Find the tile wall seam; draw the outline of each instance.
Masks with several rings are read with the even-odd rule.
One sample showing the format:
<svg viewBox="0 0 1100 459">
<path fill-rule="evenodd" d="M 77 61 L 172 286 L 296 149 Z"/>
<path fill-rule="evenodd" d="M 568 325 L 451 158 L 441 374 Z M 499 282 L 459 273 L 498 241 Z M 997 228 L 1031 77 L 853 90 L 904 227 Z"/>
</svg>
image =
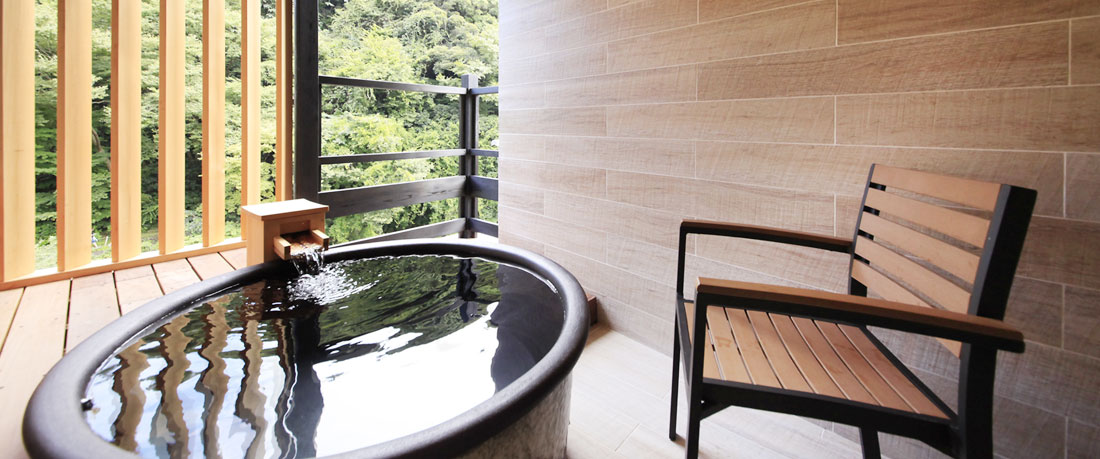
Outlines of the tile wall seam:
<svg viewBox="0 0 1100 459">
<path fill-rule="evenodd" d="M 525 159 L 511 158 L 507 161 L 513 161 L 528 162 L 550 164 L 561 166 L 595 170 L 597 171 L 601 170 L 607 172 L 640 173 L 664 177 L 677 178 L 694 178 L 693 176 L 685 175 L 671 175 L 655 173 L 643 172 L 625 169 L 619 169 L 603 167 L 598 167 L 580 166 L 570 163 L 565 163 L 553 161 L 532 159 Z M 503 180 L 506 182 L 513 183 L 519 183 L 517 182 L 511 182 L 507 180 Z M 605 194 L 607 190 L 605 185 Z M 529 187 L 532 185 L 525 185 Z"/>
<path fill-rule="evenodd" d="M 666 325 L 671 325 L 672 321 L 671 319 L 661 317 L 648 312 L 640 308 L 633 305 L 628 302 L 610 295 L 604 295 L 614 301 L 623 305 L 633 310 L 634 313 L 638 313 L 648 315 L 653 319 L 661 321 L 666 323 Z M 613 329 L 615 327 L 610 327 Z"/>
<path fill-rule="evenodd" d="M 704 21 L 699 18 L 700 10 L 699 3 L 697 0 L 697 22 L 695 23 L 645 33 L 611 40 L 603 43 L 609 44 L 669 32 L 716 23 L 718 22 L 742 18 L 749 16 L 767 13 L 788 8 L 793 8 L 813 3 L 823 2 L 825 0 L 808 0 L 799 3 L 774 7 L 756 11 Z M 567 50 L 573 48 L 565 48 Z"/>
<path fill-rule="evenodd" d="M 1068 202 L 1067 198 L 1068 194 L 1068 157 L 1069 153 L 1062 153 L 1063 158 L 1063 169 L 1062 210 L 1062 218 L 1068 218 Z"/>
<path fill-rule="evenodd" d="M 1065 416 L 1064 421 L 1065 424 L 1064 429 L 1064 435 L 1063 442 L 1064 440 L 1063 457 L 1065 459 L 1069 459 L 1069 435 L 1070 421 L 1068 416 Z"/>
<path fill-rule="evenodd" d="M 836 144 L 817 142 L 766 141 L 713 139 L 693 137 L 651 137 L 619 136 L 609 135 L 605 136 L 572 134 L 542 134 L 520 133 L 502 133 L 506 135 L 568 136 L 579 138 L 600 138 L 632 140 L 698 141 L 755 144 L 761 144 L 821 146 L 873 148 L 920 149 L 952 151 L 969 151 L 1015 153 L 1037 153 L 1056 154 L 1065 152 L 1065 149 L 1053 150 L 1019 149 L 991 148 L 982 146 L 962 147 L 948 147 L 917 145 L 903 145 L 842 143 Z M 1070 153 L 1094 155 L 1100 154 L 1100 150 L 1092 150 L 1088 151 L 1072 151 Z"/>
<path fill-rule="evenodd" d="M 1078 288 L 1083 288 L 1100 291 L 1100 289 L 1093 289 L 1086 287 L 1078 287 L 1078 286 L 1061 282 L 1038 278 L 1019 274 L 1016 274 L 1014 277 L 1016 278 L 1056 285 L 1064 287 L 1067 286 Z"/>
<path fill-rule="evenodd" d="M 635 107 L 655 105 L 687 104 L 691 103 L 700 104 L 706 103 L 791 100 L 816 98 L 821 99 L 847 97 L 845 98 L 926 94 L 942 94 L 971 92 L 980 93 L 1000 91 L 1020 91 L 1046 89 L 1069 90 L 1080 88 L 1095 88 L 1100 87 L 1100 83 L 1087 84 L 1070 86 L 1064 85 L 1042 86 L 1025 86 L 969 88 L 961 89 L 940 89 L 884 92 L 863 93 L 825 94 L 787 96 L 740 98 L 706 99 L 695 101 L 646 102 L 606 105 L 578 105 L 507 109 L 506 111 L 564 110 L 569 109 L 583 109 L 629 107 Z"/>
<path fill-rule="evenodd" d="M 692 148 L 693 168 L 693 173 L 692 178 L 699 179 L 698 168 L 699 161 L 698 154 L 698 141 L 691 141 Z"/>
<path fill-rule="evenodd" d="M 1067 54 L 1068 58 L 1067 63 L 1067 85 L 1072 87 L 1072 62 L 1073 48 L 1072 44 L 1073 26 L 1073 19 L 1068 20 L 1067 31 L 1068 38 L 1067 39 Z"/>
<path fill-rule="evenodd" d="M 981 28 L 952 31 L 929 34 L 900 37 L 842 44 L 831 46 L 840 47 L 921 38 L 963 33 L 992 30 L 1073 20 L 1090 19 L 1100 17 L 1100 15 L 1091 15 L 1068 18 L 1054 19 Z M 588 47 L 611 43 L 694 26 L 702 25 L 738 17 L 770 11 L 777 9 L 799 6 L 821 0 L 812 1 L 741 15 L 674 28 L 665 29 L 603 42 L 592 43 L 564 48 L 551 52 L 525 56 L 524 59 L 531 59 L 557 53 L 562 53 Z M 713 61 L 695 62 L 698 63 L 706 63 L 724 60 L 768 56 L 775 54 L 786 54 L 796 52 L 832 48 L 829 46 L 765 54 L 744 56 L 727 59 L 720 59 Z M 522 33 L 530 33 L 550 26 L 541 26 Z M 501 36 L 500 41 L 506 41 L 507 36 Z"/>
<path fill-rule="evenodd" d="M 692 70 L 695 74 L 694 84 L 695 86 L 694 97 L 694 101 L 697 102 L 700 100 L 699 95 L 701 85 L 700 64 L 692 64 Z"/>
<path fill-rule="evenodd" d="M 532 29 L 505 35 L 501 35 L 498 33 L 499 40 L 502 41 L 506 38 L 515 35 L 532 32 L 538 30 L 552 27 L 583 19 L 592 16 L 614 10 L 615 9 L 622 8 L 637 2 L 630 2 L 614 8 L 605 8 L 604 10 L 594 11 L 586 14 L 560 21 L 541 25 Z M 498 16 L 498 31 L 500 25 Z M 554 1 L 552 0 L 547 0 L 547 2 Z"/>
<path fill-rule="evenodd" d="M 1100 220 L 1089 220 L 1077 218 L 1065 217 L 1052 216 L 1044 215 L 1036 215 L 1050 220 L 1063 221 L 1075 223 L 1081 223 L 1089 225 L 1100 225 Z M 1075 284 L 1065 284 L 1067 285 L 1076 286 Z M 1034 224 L 1034 221 L 1031 222 Z"/>
<path fill-rule="evenodd" d="M 1068 22 L 1072 19 L 1082 19 L 1096 17 L 1100 17 L 1100 15 L 1094 15 L 1080 17 L 1047 19 L 1036 21 L 975 28 L 916 35 L 872 40 L 847 43 L 838 45 L 838 47 L 842 47 L 865 44 L 889 42 L 902 40 L 941 36 L 966 33 L 987 31 L 1004 29 L 1016 27 L 1023 27 L 1061 22 Z"/>
<path fill-rule="evenodd" d="M 1043 412 L 1057 416 L 1064 417 L 1071 417 L 1067 412 L 1052 411 L 1042 406 L 1033 405 L 1027 401 L 1017 399 L 1006 394 L 1002 388 L 1001 392 L 995 391 L 994 396 L 1001 397 Z M 1036 346 L 1049 348 L 1054 352 L 1062 354 L 1072 354 L 1090 360 L 1100 361 L 1100 358 L 1094 357 L 1069 350 L 1063 350 L 1059 347 L 1035 341 L 1025 339 L 1026 346 Z M 926 367 L 910 361 L 905 361 L 908 359 L 900 359 L 909 367 L 955 382 L 959 381 L 957 377 L 951 377 L 936 369 Z M 900 332 L 904 333 L 932 339 L 932 337 L 918 333 L 914 333 Z"/>
<path fill-rule="evenodd" d="M 792 283 L 797 285 L 797 288 L 801 288 L 818 291 L 828 291 L 823 288 L 788 278 L 762 272 L 740 265 L 718 260 L 699 254 L 693 254 L 698 258 L 727 267 L 732 267 L 769 278 Z"/>
<path fill-rule="evenodd" d="M 761 54 L 749 54 L 741 56 L 714 59 L 674 64 L 663 65 L 622 70 L 609 71 L 604 75 L 613 75 L 625 73 L 646 71 L 651 70 L 658 70 L 675 67 L 690 65 L 699 65 L 734 60 L 765 57 L 782 54 L 790 54 L 799 52 L 814 51 L 833 48 L 835 46 L 829 45 L 824 46 Z M 582 77 L 571 77 L 552 80 L 534 80 L 529 83 L 542 82 L 553 82 Z M 607 61 L 610 61 L 610 49 L 608 52 Z"/>
<path fill-rule="evenodd" d="M 565 20 L 548 24 L 541 25 L 531 29 L 505 35 L 498 35 L 500 41 L 513 36 L 545 29 L 583 20 L 596 15 L 610 12 L 618 9 L 622 9 L 636 5 L 641 2 L 637 1 L 623 4 L 616 7 L 593 12 Z M 669 28 L 647 33 L 621 38 L 626 39 L 657 33 L 668 30 L 674 30 L 675 28 Z M 558 51 L 566 51 L 587 46 L 592 46 L 599 43 L 608 43 L 614 40 L 608 40 L 608 41 L 589 44 L 581 46 L 576 46 L 568 48 L 564 48 Z M 810 0 L 799 4 L 799 5 L 815 1 L 822 1 L 820 0 Z M 681 28 L 698 24 L 689 24 L 677 28 Z M 656 0 L 659 2 L 665 0 Z M 788 5 L 792 7 L 797 5 Z M 698 6 L 697 8 L 697 17 L 698 15 Z"/>
<path fill-rule="evenodd" d="M 712 19 L 704 21 L 700 20 L 701 21 L 694 25 L 704 25 L 722 21 L 773 12 L 785 9 L 798 7 L 813 3 L 823 3 L 827 0 L 807 0 L 797 3 L 768 8 L 730 16 L 726 16 L 716 19 Z"/>
<path fill-rule="evenodd" d="M 1061 316 L 1060 343 L 1060 347 L 1064 352 L 1066 349 L 1065 344 L 1066 328 L 1065 324 L 1066 316 L 1066 297 L 1067 287 L 1064 283 L 1061 287 Z"/>
<path fill-rule="evenodd" d="M 1093 422 L 1087 419 L 1082 419 L 1066 415 L 1066 417 L 1076 423 L 1085 425 L 1086 426 L 1096 428 L 1100 428 L 1100 422 Z"/>
<path fill-rule="evenodd" d="M 1060 89 L 1091 88 L 1100 87 L 1100 83 L 1094 83 L 1073 86 L 1063 85 L 1042 85 L 967 88 L 953 89 L 933 89 L 902 91 L 873 92 L 861 93 L 822 94 L 812 95 L 765 97 L 728 99 L 705 99 L 699 102 L 745 101 L 758 100 L 791 99 L 819 97 L 862 97 L 921 94 L 977 92 L 1016 91 L 1046 89 Z"/>
<path fill-rule="evenodd" d="M 565 137 L 585 139 L 599 139 L 636 141 L 663 140 L 671 142 L 682 142 L 686 141 L 716 143 L 745 144 L 756 144 L 800 146 L 840 147 L 867 148 L 919 149 L 970 152 L 1015 153 L 1057 154 L 1061 155 L 1065 154 L 1066 150 L 1047 150 L 1005 149 L 978 147 L 950 147 L 907 145 L 884 145 L 847 143 L 843 144 L 837 144 L 805 142 L 727 140 L 714 140 L 691 138 L 632 137 L 628 136 L 609 136 L 575 135 L 565 136 L 558 134 L 508 133 L 503 133 L 500 135 L 524 137 Z M 1073 154 L 1100 155 L 1100 149 L 1095 151 L 1069 152 Z M 522 160 L 524 159 L 506 158 L 510 160 Z M 540 161 L 538 160 L 525 160 L 529 161 Z"/>
<path fill-rule="evenodd" d="M 762 272 L 743 266 L 722 261 L 696 254 L 695 256 L 714 263 L 727 267 L 732 267 L 769 278 L 792 283 L 808 289 L 823 291 L 822 288 L 794 280 Z M 634 272 L 613 264 L 610 261 L 602 263 L 609 267 L 619 270 L 636 277 L 654 282 L 662 286 L 675 288 L 675 285 L 669 284 L 665 281 L 659 280 L 649 276 Z M 666 247 L 656 245 L 629 237 L 615 235 L 615 236 L 635 243 L 644 245 L 661 250 L 673 250 Z M 590 260 L 592 259 L 565 249 L 561 249 Z"/>
<path fill-rule="evenodd" d="M 665 65 L 656 67 L 648 67 L 644 69 L 624 70 L 616 73 L 640 70 L 655 69 L 691 64 L 707 64 L 719 62 L 758 58 L 807 52 L 874 44 L 886 42 L 906 40 L 916 40 L 947 35 L 979 32 L 1017 27 L 1022 27 L 1067 21 L 1066 19 L 1059 19 L 1028 23 L 1017 24 L 981 29 L 971 29 L 933 34 L 854 43 L 830 45 L 758 54 L 749 54 L 740 56 L 707 60 L 678 64 Z M 675 29 L 666 29 L 655 33 L 670 31 Z M 629 37 L 617 41 L 631 39 L 637 37 Z M 610 53 L 607 60 L 610 61 Z"/>
<path fill-rule="evenodd" d="M 558 223 L 562 223 L 571 226 L 576 226 L 591 229 L 596 232 L 606 234 L 606 231 L 593 228 L 577 223 L 572 223 L 561 219 L 538 213 L 522 208 L 514 206 L 501 206 L 509 209 L 512 211 L 518 212 L 551 220 Z M 547 242 L 528 237 L 528 238 L 548 245 L 552 245 Z"/>
<path fill-rule="evenodd" d="M 601 44 L 607 45 L 615 42 L 644 37 L 646 36 L 698 26 L 753 15 L 776 11 L 786 8 L 792 8 L 822 1 L 824 0 L 810 0 L 794 4 L 777 7 L 711 20 L 698 22 L 691 24 L 644 33 L 602 42 L 590 43 L 583 45 L 562 48 L 555 51 L 540 54 L 525 56 L 526 59 L 532 59 L 550 54 L 561 53 L 582 48 L 594 46 Z M 521 32 L 498 37 L 500 41 L 506 41 L 505 39 L 515 35 L 534 32 L 540 29 L 546 29 L 597 14 L 632 5 L 640 2 L 631 2 L 614 8 L 591 13 L 568 20 L 557 23 L 545 25 Z"/>
</svg>

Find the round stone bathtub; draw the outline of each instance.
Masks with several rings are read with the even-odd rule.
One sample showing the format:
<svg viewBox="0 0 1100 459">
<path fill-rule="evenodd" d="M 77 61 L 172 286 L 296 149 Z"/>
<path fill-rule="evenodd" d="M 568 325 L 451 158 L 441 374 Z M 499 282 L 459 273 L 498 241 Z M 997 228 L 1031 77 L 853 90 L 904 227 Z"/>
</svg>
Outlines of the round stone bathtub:
<svg viewBox="0 0 1100 459">
<path fill-rule="evenodd" d="M 219 456 L 224 457 L 298 457 L 323 456 L 376 457 L 564 457 L 571 373 L 587 336 L 585 297 L 574 276 L 543 256 L 507 246 L 421 240 L 368 244 L 327 251 L 322 271 L 300 276 L 288 262 L 272 262 L 216 277 L 164 296 L 120 318 L 79 345 L 52 369 L 32 396 L 24 418 L 23 438 L 33 457 Z"/>
</svg>

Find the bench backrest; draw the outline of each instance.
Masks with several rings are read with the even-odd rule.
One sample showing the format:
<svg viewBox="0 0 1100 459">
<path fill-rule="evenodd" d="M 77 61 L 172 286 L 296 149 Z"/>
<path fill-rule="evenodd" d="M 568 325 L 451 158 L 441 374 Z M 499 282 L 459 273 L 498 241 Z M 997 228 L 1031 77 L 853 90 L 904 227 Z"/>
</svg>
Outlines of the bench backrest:
<svg viewBox="0 0 1100 459">
<path fill-rule="evenodd" d="M 889 300 L 993 318 L 1002 320 L 1017 262 L 1020 255 L 1036 194 L 1034 190 L 1012 186 L 872 164 L 857 226 L 851 270 L 850 294 L 873 294 Z M 957 342 L 941 340 L 956 357 L 960 355 L 961 345 Z"/>
</svg>

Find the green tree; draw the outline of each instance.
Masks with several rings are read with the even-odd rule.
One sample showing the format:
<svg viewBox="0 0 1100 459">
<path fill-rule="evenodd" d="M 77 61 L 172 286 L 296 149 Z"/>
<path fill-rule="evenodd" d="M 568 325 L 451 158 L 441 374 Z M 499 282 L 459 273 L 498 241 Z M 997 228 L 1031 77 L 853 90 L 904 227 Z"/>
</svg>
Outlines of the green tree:
<svg viewBox="0 0 1100 459">
<path fill-rule="evenodd" d="M 320 67 L 322 73 L 363 78 L 457 86 L 461 74 L 478 74 L 484 86 L 494 84 L 497 78 L 497 5 L 495 0 L 329 0 L 321 4 Z M 328 87 L 324 90 L 323 155 L 454 148 L 458 138 L 457 97 L 425 94 Z M 40 245 L 38 267 L 53 266 L 56 253 L 57 49 L 57 0 L 36 0 L 36 235 Z M 111 0 L 93 0 L 92 35 L 93 231 L 101 242 L 108 241 L 110 222 L 110 124 Z M 159 72 L 159 1 L 144 0 L 142 12 L 142 218 L 145 251 L 156 248 Z M 201 240 L 202 82 L 202 1 L 186 2 L 186 87 L 185 91 L 187 244 Z M 240 0 L 226 0 L 226 213 L 228 237 L 239 235 L 241 116 Z M 324 188 L 337 189 L 438 177 L 458 173 L 454 157 L 324 167 Z M 274 2 L 265 2 L 261 9 L 261 200 L 274 199 L 275 90 L 275 41 Z M 451 218 L 457 214 L 457 203 L 449 200 L 337 219 L 331 230 L 335 239 L 346 241 Z M 483 143 L 496 136 L 496 99 L 483 101 Z M 94 257 L 109 257 L 109 244 L 101 244 Z M 495 165 L 483 168 L 483 174 L 495 174 Z M 494 204 L 485 214 L 495 219 Z"/>
</svg>

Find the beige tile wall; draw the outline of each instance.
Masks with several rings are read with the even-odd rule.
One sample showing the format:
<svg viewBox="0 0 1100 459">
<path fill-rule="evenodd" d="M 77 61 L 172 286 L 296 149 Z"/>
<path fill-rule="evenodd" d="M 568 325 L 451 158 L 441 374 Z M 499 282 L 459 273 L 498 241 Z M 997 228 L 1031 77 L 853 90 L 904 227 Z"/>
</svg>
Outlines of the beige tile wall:
<svg viewBox="0 0 1100 459">
<path fill-rule="evenodd" d="M 1006 319 L 1025 331 L 1029 344 L 1026 354 L 1002 356 L 997 389 L 996 449 L 1004 457 L 1073 457 L 1094 455 L 1100 447 L 1100 195 L 1100 0 L 820 0 L 501 0 L 501 241 L 546 254 L 568 268 L 601 300 L 601 321 L 667 354 L 670 350 L 677 224 L 684 217 L 718 219 L 844 236 L 851 235 L 868 166 L 875 162 L 1023 185 L 1040 191 L 1036 211 Z M 846 258 L 808 250 L 706 237 L 689 241 L 689 278 L 706 275 L 834 290 L 843 289 Z M 935 388 L 951 394 L 957 381 L 957 361 L 934 342 L 884 332 L 898 354 Z M 883 442 L 887 452 L 902 456 L 936 456 L 927 447 L 891 437 Z M 854 438 L 854 430 L 822 424 Z"/>
</svg>

